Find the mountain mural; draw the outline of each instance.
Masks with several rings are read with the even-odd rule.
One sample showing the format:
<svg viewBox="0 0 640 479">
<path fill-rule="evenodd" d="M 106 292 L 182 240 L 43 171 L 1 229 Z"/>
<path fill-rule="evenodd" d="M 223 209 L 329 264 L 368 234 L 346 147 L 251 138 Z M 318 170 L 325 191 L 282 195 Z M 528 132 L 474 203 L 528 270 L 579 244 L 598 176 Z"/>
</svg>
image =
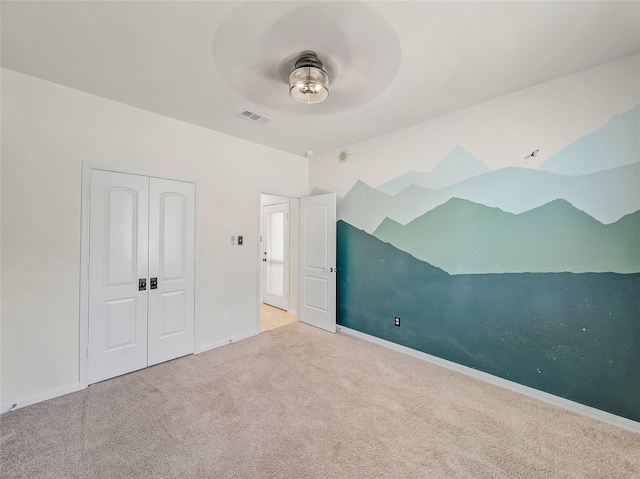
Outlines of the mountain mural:
<svg viewBox="0 0 640 479">
<path fill-rule="evenodd" d="M 582 176 L 566 176 L 543 171 L 511 167 L 482 174 L 438 190 L 434 190 L 414 185 L 409 186 L 393 197 L 358 181 L 341 201 L 338 207 L 338 218 L 370 233 L 387 217 L 404 224 L 455 197 L 518 214 L 539 207 L 560 197 L 604 224 L 608 224 L 640 209 L 640 161 L 636 163 Z"/>
<path fill-rule="evenodd" d="M 408 172 L 376 188 L 382 192 L 389 195 L 394 195 L 403 190 L 409 186 L 414 185 L 432 189 L 439 189 L 477 175 L 490 171 L 490 169 L 481 161 L 477 159 L 470 153 L 457 145 L 431 172 Z"/>
<path fill-rule="evenodd" d="M 574 401 L 640 422 L 640 376 L 637 371 L 640 358 L 640 274 L 592 273 L 542 273 L 451 275 L 396 248 L 340 220 L 337 226 L 338 324 Z M 394 316 L 401 316 L 401 327 L 394 327 Z M 555 206 L 569 209 L 566 203 Z M 534 214 L 547 214 L 543 209 Z"/>
<path fill-rule="evenodd" d="M 374 236 L 419 259 L 441 268 L 451 274 L 523 272 L 604 272 L 633 273 L 640 272 L 640 211 L 631 214 L 610 225 L 605 225 L 579 210 L 566 201 L 559 199 L 517 215 L 462 199 L 454 198 L 404 225 L 387 217 L 374 232 Z"/>
<path fill-rule="evenodd" d="M 567 146 L 540 165 L 538 169 L 565 175 L 582 175 L 640 161 L 640 104 L 627 112 L 613 116 L 607 124 L 594 132 L 581 138 L 575 142 Z"/>
<path fill-rule="evenodd" d="M 429 173 L 410 171 L 374 188 L 358 180 L 337 206 L 338 324 L 620 416 L 640 421 L 640 281 L 640 105 L 623 114 L 614 116 L 605 126 L 559 151 L 536 169 L 509 167 L 493 171 L 461 147 L 456 147 Z M 401 328 L 394 325 L 393 316 L 401 316 Z"/>
</svg>

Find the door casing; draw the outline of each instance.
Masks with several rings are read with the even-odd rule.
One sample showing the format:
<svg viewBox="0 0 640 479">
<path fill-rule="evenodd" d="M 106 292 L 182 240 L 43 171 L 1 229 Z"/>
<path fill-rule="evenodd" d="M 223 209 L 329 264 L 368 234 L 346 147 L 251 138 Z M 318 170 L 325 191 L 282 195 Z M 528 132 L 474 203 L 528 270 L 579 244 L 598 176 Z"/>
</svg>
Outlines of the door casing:
<svg viewBox="0 0 640 479">
<path fill-rule="evenodd" d="M 290 223 L 292 216 L 296 210 L 291 200 L 298 200 L 302 195 L 289 192 L 285 192 L 266 189 L 259 189 L 257 193 L 257 220 L 256 230 L 258 239 L 263 233 L 263 225 L 262 221 L 263 211 L 263 203 L 262 199 L 263 195 L 279 197 L 285 200 L 289 199 L 289 207 Z M 260 308 L 263 299 L 262 292 L 262 264 L 263 250 L 261 241 L 256 241 L 257 284 L 256 320 L 255 327 L 256 332 L 260 333 Z M 298 303 L 299 299 L 293 300 L 291 289 L 293 280 L 290 277 L 289 294 L 289 313 L 297 316 Z M 289 262 L 293 261 L 299 257 L 299 250 L 290 241 L 289 248 Z"/>
<path fill-rule="evenodd" d="M 261 269 L 262 259 L 262 245 L 260 241 L 257 241 L 256 251 L 257 265 L 256 275 L 257 279 L 256 304 L 256 332 L 260 333 L 260 306 L 262 302 L 262 273 Z M 262 195 L 268 195 L 300 200 L 303 195 L 265 189 L 260 189 L 257 194 L 257 235 L 262 235 Z M 298 263 L 298 273 L 297 282 L 298 288 L 296 301 L 290 301 L 290 308 L 296 308 L 295 316 L 300 317 L 300 306 L 302 297 L 300 283 L 300 277 L 299 273 L 300 267 L 300 247 L 298 238 L 298 248 L 290 246 L 290 260 L 293 261 L 294 254 Z M 290 202 L 290 217 L 294 214 Z M 297 208 L 299 217 L 301 210 Z"/>
<path fill-rule="evenodd" d="M 81 241 L 80 294 L 79 354 L 79 381 L 81 390 L 88 386 L 89 301 L 89 250 L 90 200 L 89 196 L 92 170 L 98 170 L 129 174 L 146 176 L 163 179 L 191 182 L 196 185 L 195 223 L 195 242 L 194 246 L 195 268 L 194 295 L 194 347 L 196 354 L 198 351 L 200 323 L 199 318 L 199 219 L 199 211 L 197 198 L 198 186 L 198 181 L 192 178 L 178 177 L 150 172 L 118 167 L 111 165 L 82 161 Z"/>
</svg>

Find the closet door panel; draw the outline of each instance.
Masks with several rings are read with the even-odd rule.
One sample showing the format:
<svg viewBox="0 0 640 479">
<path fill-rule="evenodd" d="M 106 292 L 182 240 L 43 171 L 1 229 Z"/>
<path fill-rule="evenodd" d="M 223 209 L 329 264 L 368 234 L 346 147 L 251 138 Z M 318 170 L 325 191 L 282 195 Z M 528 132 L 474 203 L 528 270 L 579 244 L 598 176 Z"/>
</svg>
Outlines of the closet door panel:
<svg viewBox="0 0 640 479">
<path fill-rule="evenodd" d="M 148 265 L 148 208 L 149 178 L 144 176 L 93 170 L 91 174 L 90 199 L 89 320 L 88 365 L 88 384 L 93 383 L 146 367 L 147 363 L 147 291 L 139 286 L 141 278 L 146 284 Z"/>
<path fill-rule="evenodd" d="M 188 182 L 151 178 L 150 189 L 149 248 L 149 274 L 152 287 L 149 291 L 148 356 L 148 364 L 152 365 L 194 352 L 194 337 L 195 219 L 195 185 Z"/>
</svg>

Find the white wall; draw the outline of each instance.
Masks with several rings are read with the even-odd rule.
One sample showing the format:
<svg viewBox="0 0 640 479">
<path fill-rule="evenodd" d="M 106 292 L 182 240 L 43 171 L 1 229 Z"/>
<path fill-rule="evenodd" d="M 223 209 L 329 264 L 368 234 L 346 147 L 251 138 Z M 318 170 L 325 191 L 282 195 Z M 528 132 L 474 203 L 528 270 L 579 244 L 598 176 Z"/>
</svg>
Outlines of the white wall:
<svg viewBox="0 0 640 479">
<path fill-rule="evenodd" d="M 305 159 L 8 70 L 2 69 L 2 240 L 1 399 L 3 407 L 14 402 L 24 403 L 71 390 L 78 386 L 79 364 L 79 303 L 81 199 L 81 161 L 87 161 L 198 180 L 199 238 L 199 341 L 196 350 L 205 349 L 256 333 L 258 296 L 257 236 L 259 191 L 285 191 L 300 196 L 308 192 L 308 163 Z M 231 246 L 229 237 L 244 235 L 245 246 Z M 223 311 L 231 312 L 231 322 L 223 322 Z M 247 128 L 258 127 L 247 123 Z"/>
</svg>

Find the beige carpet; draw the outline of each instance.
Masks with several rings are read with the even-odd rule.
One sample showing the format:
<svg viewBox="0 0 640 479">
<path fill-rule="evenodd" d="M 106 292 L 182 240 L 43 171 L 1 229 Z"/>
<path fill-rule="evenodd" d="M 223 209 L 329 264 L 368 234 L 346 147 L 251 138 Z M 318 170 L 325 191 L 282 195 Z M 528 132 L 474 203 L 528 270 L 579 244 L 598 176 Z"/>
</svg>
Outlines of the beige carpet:
<svg viewBox="0 0 640 479">
<path fill-rule="evenodd" d="M 176 360 L 89 387 L 85 390 L 1 416 L 1 478 L 462 478 L 640 478 L 640 435 L 560 409 L 342 333 L 332 335 L 298 322 L 209 352 Z"/>
</svg>

